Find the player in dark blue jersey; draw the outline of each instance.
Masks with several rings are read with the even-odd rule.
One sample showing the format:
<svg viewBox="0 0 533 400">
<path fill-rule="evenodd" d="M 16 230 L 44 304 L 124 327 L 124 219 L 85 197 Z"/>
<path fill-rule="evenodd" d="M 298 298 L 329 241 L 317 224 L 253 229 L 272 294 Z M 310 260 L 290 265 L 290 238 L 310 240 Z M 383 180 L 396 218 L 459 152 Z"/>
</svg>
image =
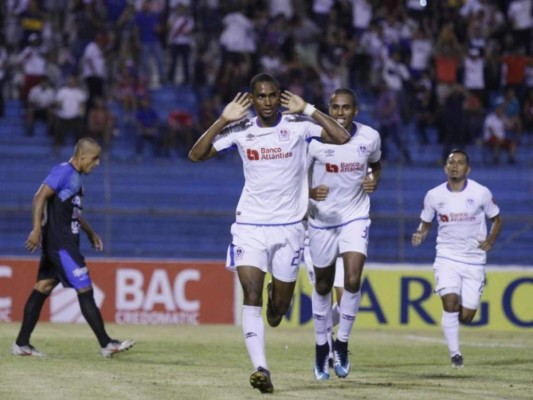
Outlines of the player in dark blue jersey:
<svg viewBox="0 0 533 400">
<path fill-rule="evenodd" d="M 44 356 L 30 344 L 30 336 L 37 323 L 45 301 L 55 287 L 60 283 L 77 291 L 79 303 L 82 314 L 95 334 L 101 347 L 100 354 L 105 357 L 110 357 L 114 354 L 131 348 L 134 344 L 133 340 L 120 341 L 111 339 L 106 332 L 101 313 L 94 300 L 92 284 L 84 258 L 80 251 L 80 243 L 79 236 L 80 230 L 84 231 L 95 249 L 99 251 L 103 251 L 103 243 L 101 239 L 82 216 L 82 200 L 83 194 L 82 175 L 89 174 L 99 165 L 101 149 L 97 142 L 90 138 L 81 138 L 75 146 L 73 155 L 69 161 L 55 166 L 34 195 L 32 209 L 33 228 L 25 244 L 26 248 L 33 253 L 41 246 L 42 252 L 36 284 L 25 305 L 23 319 L 19 334 L 12 346 L 12 355 Z"/>
</svg>

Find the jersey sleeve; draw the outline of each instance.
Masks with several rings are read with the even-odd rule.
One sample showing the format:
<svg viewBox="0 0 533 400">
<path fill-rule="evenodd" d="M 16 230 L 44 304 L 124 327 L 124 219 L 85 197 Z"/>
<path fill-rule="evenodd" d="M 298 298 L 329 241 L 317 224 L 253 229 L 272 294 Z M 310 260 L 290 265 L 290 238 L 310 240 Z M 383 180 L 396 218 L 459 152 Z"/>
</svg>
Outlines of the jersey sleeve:
<svg viewBox="0 0 533 400">
<path fill-rule="evenodd" d="M 56 165 L 45 179 L 43 183 L 47 185 L 57 193 L 58 193 L 64 188 L 66 180 L 66 169 Z"/>
<path fill-rule="evenodd" d="M 236 135 L 244 130 L 247 125 L 248 127 L 249 121 L 247 120 L 242 120 L 227 126 L 220 131 L 215 137 L 212 144 L 215 149 L 218 153 L 228 150 L 233 147 L 234 149 L 236 145 Z"/>
<path fill-rule="evenodd" d="M 319 125 L 310 120 L 306 120 L 305 123 L 305 139 L 308 139 L 314 137 L 321 137 L 322 132 L 323 128 Z"/>
<path fill-rule="evenodd" d="M 376 140 L 375 138 L 373 145 L 374 143 L 373 149 L 368 159 L 369 164 L 370 163 L 375 163 L 381 160 L 381 153 L 382 155 L 381 148 L 381 138 L 378 132 L 376 130 Z"/>
<path fill-rule="evenodd" d="M 482 199 L 482 207 L 486 216 L 491 219 L 495 217 L 500 214 L 500 210 L 491 192 L 488 188 L 485 188 L 485 190 L 483 190 Z"/>
<path fill-rule="evenodd" d="M 432 222 L 435 216 L 435 209 L 433 205 L 432 196 L 431 192 L 428 192 L 425 197 L 424 200 L 423 208 L 420 215 L 420 219 L 424 222 L 428 223 Z"/>
</svg>

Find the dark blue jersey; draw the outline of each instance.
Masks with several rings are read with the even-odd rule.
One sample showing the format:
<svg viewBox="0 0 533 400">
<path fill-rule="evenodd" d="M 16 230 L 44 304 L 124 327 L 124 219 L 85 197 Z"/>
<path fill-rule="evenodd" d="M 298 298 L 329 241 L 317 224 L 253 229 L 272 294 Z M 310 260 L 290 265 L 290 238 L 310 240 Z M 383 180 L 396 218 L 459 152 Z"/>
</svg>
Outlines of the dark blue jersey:
<svg viewBox="0 0 533 400">
<path fill-rule="evenodd" d="M 69 163 L 65 162 L 54 167 L 44 181 L 44 183 L 54 190 L 55 194 L 48 199 L 43 220 L 43 251 L 49 251 L 64 249 L 79 249 L 79 243 L 80 219 L 82 212 L 82 201 L 83 191 L 81 174 Z"/>
</svg>

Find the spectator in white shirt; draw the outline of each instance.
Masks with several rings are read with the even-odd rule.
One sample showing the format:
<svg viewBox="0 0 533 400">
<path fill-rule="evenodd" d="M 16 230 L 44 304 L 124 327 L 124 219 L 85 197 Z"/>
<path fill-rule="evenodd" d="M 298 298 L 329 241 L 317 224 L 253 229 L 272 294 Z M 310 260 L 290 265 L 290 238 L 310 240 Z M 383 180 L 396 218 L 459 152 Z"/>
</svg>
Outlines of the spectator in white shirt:
<svg viewBox="0 0 533 400">
<path fill-rule="evenodd" d="M 53 125 L 54 117 L 52 112 L 54 104 L 56 91 L 51 84 L 49 78 L 45 76 L 41 82 L 30 90 L 28 97 L 26 120 L 26 132 L 27 136 L 34 136 L 35 121 L 41 121 L 45 123 L 47 128 L 47 135 L 51 136 L 54 134 L 53 129 Z"/>
</svg>

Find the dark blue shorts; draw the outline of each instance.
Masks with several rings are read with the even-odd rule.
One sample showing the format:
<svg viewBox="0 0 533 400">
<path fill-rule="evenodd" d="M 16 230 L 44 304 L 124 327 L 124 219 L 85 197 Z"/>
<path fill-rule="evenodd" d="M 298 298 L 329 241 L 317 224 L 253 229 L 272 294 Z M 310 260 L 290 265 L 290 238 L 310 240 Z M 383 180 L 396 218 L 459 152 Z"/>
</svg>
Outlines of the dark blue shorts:
<svg viewBox="0 0 533 400">
<path fill-rule="evenodd" d="M 88 269 L 85 264 L 85 260 L 78 250 L 59 249 L 61 250 L 43 251 L 40 261 L 38 275 L 38 280 L 49 279 L 58 279 L 64 287 L 68 287 L 76 289 L 76 290 L 92 286 Z"/>
</svg>

